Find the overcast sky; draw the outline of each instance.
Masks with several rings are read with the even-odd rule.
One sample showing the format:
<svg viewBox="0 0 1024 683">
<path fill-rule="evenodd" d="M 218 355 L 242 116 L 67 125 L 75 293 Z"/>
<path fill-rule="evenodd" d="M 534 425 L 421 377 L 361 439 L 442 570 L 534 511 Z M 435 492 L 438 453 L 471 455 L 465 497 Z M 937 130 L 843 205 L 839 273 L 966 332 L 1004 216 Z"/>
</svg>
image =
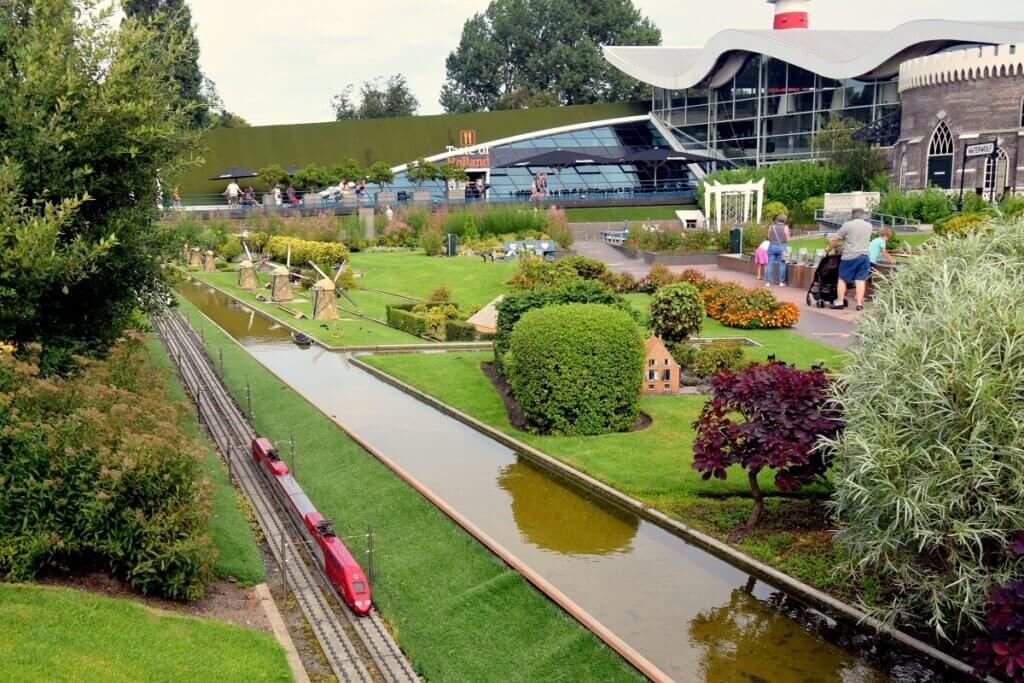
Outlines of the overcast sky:
<svg viewBox="0 0 1024 683">
<path fill-rule="evenodd" d="M 297 123 L 333 120 L 330 98 L 348 83 L 359 83 L 379 75 L 405 74 L 420 103 L 420 114 L 441 113 L 437 98 L 445 76 L 444 58 L 457 44 L 464 21 L 487 6 L 487 0 L 370 0 L 366 1 L 326 0 L 250 0 L 241 3 L 224 0 L 189 0 L 198 31 L 203 71 L 215 82 L 227 108 L 256 125 Z M 887 29 L 909 20 L 923 18 L 1011 20 L 1024 21 L 1024 1 L 1015 0 L 811 0 L 811 28 L 828 29 Z M 700 46 L 712 34 L 726 28 L 770 28 L 773 8 L 761 0 L 634 0 L 634 4 L 661 28 L 664 45 Z"/>
</svg>

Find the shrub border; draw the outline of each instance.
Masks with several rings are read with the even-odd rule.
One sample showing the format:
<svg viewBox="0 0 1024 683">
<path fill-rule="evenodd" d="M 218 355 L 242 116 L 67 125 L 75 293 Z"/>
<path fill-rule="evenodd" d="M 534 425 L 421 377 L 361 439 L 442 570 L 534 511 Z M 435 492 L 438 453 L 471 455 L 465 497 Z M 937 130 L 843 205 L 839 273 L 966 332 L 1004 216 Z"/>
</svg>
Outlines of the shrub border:
<svg viewBox="0 0 1024 683">
<path fill-rule="evenodd" d="M 912 650 L 933 660 L 950 671 L 970 675 L 972 666 L 901 630 L 887 625 L 858 608 L 757 560 L 725 543 L 638 501 L 600 481 L 410 385 L 395 377 L 356 358 L 351 358 L 352 364 L 413 397 L 528 457 L 531 461 L 606 497 L 619 506 L 698 546 L 716 556 L 768 583 L 810 602 L 814 606 L 858 628 L 865 624 L 878 633 L 886 635 Z M 986 681 L 998 683 L 995 679 L 988 677 Z"/>
</svg>

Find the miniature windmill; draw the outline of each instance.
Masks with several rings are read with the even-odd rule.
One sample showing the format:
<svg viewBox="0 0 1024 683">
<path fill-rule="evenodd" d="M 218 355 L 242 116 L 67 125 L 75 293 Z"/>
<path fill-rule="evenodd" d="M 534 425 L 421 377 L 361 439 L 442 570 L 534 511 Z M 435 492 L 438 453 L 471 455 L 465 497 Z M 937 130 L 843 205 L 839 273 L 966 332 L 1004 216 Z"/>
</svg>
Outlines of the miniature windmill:
<svg viewBox="0 0 1024 683">
<path fill-rule="evenodd" d="M 202 254 L 201 250 L 197 247 L 192 247 L 189 251 L 189 255 L 188 260 L 189 266 L 200 267 L 202 264 Z"/>
<path fill-rule="evenodd" d="M 205 257 L 203 263 L 203 270 L 206 272 L 213 272 L 216 270 L 215 261 L 215 256 L 213 250 L 207 250 L 205 253 Z"/>
<path fill-rule="evenodd" d="M 238 281 L 239 288 L 246 291 L 254 291 L 257 286 L 255 274 L 254 265 L 251 258 L 251 254 L 246 244 L 242 243 L 246 253 L 247 258 L 240 263 Z"/>
<path fill-rule="evenodd" d="M 278 266 L 272 271 L 271 294 L 271 301 L 276 302 L 290 302 L 292 298 L 290 282 L 290 261 L 291 249 L 289 244 L 285 266 Z"/>
</svg>

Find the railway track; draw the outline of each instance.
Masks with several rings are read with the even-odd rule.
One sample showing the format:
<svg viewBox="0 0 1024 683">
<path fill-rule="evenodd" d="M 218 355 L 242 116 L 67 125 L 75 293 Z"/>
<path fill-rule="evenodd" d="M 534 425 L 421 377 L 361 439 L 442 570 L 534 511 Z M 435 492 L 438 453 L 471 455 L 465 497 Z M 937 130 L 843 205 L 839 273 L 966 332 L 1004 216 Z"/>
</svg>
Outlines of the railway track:
<svg viewBox="0 0 1024 683">
<path fill-rule="evenodd" d="M 256 434 L 214 371 L 198 336 L 177 311 L 168 311 L 153 318 L 154 325 L 178 368 L 182 380 L 196 401 L 201 421 L 216 443 L 227 461 L 234 477 L 250 501 L 258 522 L 279 565 L 284 567 L 284 576 L 338 680 L 348 682 L 383 680 L 389 683 L 412 683 L 420 681 L 411 666 L 387 631 L 375 610 L 365 617 L 358 617 L 343 606 L 336 611 L 323 591 L 337 598 L 324 573 L 321 564 L 308 550 L 311 545 L 305 530 L 298 528 L 280 508 L 248 452 L 248 445 Z M 349 637 L 341 620 L 346 621 L 361 642 L 362 651 Z"/>
</svg>

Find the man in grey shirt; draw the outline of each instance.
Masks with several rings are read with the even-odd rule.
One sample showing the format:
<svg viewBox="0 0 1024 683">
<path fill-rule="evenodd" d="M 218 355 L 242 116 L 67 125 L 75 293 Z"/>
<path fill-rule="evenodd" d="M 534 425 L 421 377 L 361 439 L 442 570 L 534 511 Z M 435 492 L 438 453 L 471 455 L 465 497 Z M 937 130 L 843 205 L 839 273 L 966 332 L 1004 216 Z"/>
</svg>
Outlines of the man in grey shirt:
<svg viewBox="0 0 1024 683">
<path fill-rule="evenodd" d="M 837 292 L 837 300 L 831 307 L 835 309 L 844 307 L 847 287 L 852 283 L 855 287 L 856 311 L 862 311 L 866 289 L 866 282 L 870 274 L 870 259 L 869 255 L 871 236 L 874 227 L 864 219 L 864 209 L 853 209 L 850 220 L 844 223 L 830 241 L 830 247 L 835 248 L 841 239 L 843 243 L 843 251 L 840 264 Z"/>
</svg>

